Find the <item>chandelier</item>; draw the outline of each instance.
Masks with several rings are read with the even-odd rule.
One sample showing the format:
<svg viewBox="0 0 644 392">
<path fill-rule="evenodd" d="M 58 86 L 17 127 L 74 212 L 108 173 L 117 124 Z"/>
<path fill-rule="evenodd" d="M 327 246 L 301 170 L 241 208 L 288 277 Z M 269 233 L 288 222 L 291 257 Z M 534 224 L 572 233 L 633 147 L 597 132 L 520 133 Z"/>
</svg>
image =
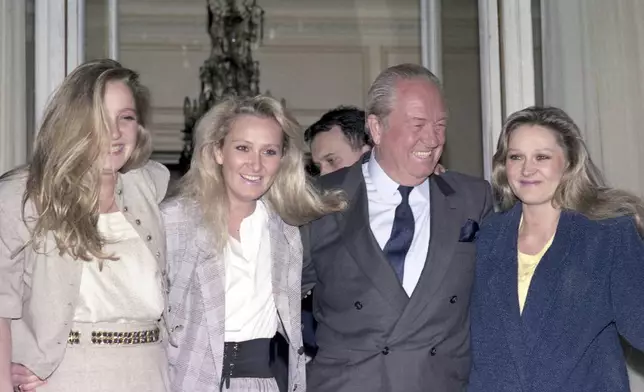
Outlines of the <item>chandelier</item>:
<svg viewBox="0 0 644 392">
<path fill-rule="evenodd" d="M 252 50 L 261 43 L 263 36 L 263 22 L 264 10 L 256 4 L 257 0 L 242 0 L 239 6 L 236 0 L 206 0 L 208 17 L 207 28 L 211 43 L 211 53 L 199 70 L 199 77 L 201 84 L 201 88 L 199 96 L 191 102 L 189 97 L 184 98 L 184 135 L 183 140 L 184 144 L 179 163 L 180 170 L 184 173 L 188 170 L 193 151 L 193 134 L 196 123 L 209 109 L 225 97 L 230 95 L 245 96 L 253 96 L 259 94 L 259 63 L 253 59 Z"/>
</svg>

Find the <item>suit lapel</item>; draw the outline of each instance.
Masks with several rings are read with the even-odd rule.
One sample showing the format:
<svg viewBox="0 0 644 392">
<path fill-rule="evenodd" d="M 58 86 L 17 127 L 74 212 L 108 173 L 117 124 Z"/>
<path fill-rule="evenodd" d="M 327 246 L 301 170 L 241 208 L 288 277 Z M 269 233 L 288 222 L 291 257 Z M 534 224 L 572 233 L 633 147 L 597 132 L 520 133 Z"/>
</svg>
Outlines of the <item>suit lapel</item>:
<svg viewBox="0 0 644 392">
<path fill-rule="evenodd" d="M 405 326 L 412 322 L 424 311 L 439 288 L 449 268 L 456 243 L 459 237 L 462 212 L 457 209 L 454 202 L 455 192 L 447 182 L 438 176 L 430 176 L 430 242 L 424 266 L 405 313 L 398 322 L 392 338 L 404 334 Z"/>
<path fill-rule="evenodd" d="M 427 295 L 431 298 L 439 288 L 450 265 L 455 246 L 459 238 L 461 225 L 466 222 L 462 219 L 462 212 L 457 209 L 454 202 L 455 192 L 440 176 L 431 176 L 430 181 L 430 241 L 426 261 L 418 283 L 413 293 L 415 297 L 421 297 L 421 301 L 426 302 Z M 430 291 L 427 293 L 421 292 L 426 288 Z"/>
<path fill-rule="evenodd" d="M 363 272 L 372 282 L 375 287 L 389 303 L 394 311 L 400 315 L 410 300 L 385 257 L 370 228 L 367 193 L 361 164 L 356 164 L 350 170 L 347 176 L 345 188 L 352 197 L 348 209 L 337 217 L 344 246 Z"/>
<path fill-rule="evenodd" d="M 509 350 L 517 366 L 521 366 L 525 352 L 525 348 L 518 301 L 518 271 L 517 250 L 518 232 L 521 213 L 521 207 L 518 203 L 508 214 L 508 219 L 500 230 L 490 254 L 485 258 L 497 266 L 487 285 L 493 293 L 490 300 L 494 302 L 494 307 L 506 332 Z M 518 373 L 523 374 L 523 370 Z"/>
<path fill-rule="evenodd" d="M 547 319 L 547 314 L 555 301 L 561 286 L 561 268 L 567 263 L 571 246 L 575 241 L 574 214 L 567 212 L 562 212 L 558 224 L 553 243 L 543 256 L 536 269 L 532 278 L 521 318 L 527 347 L 529 351 L 533 350 L 539 339 L 540 333 Z"/>
<path fill-rule="evenodd" d="M 199 281 L 204 307 L 204 313 L 207 323 L 208 337 L 214 361 L 216 375 L 220 378 L 222 366 L 225 328 L 225 264 L 223 258 L 217 256 L 212 246 L 212 236 L 207 228 L 200 226 L 197 231 L 197 235 L 196 244 L 201 254 L 198 256 L 199 264 L 195 266 L 197 277 Z"/>
</svg>

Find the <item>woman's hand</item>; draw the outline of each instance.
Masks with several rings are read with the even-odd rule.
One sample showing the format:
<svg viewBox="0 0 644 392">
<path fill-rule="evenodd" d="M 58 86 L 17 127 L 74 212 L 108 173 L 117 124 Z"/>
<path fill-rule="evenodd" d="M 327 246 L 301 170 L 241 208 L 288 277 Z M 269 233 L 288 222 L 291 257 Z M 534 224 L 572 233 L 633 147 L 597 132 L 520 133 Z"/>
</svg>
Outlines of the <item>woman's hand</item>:
<svg viewBox="0 0 644 392">
<path fill-rule="evenodd" d="M 447 170 L 444 166 L 439 163 L 436 166 L 433 174 L 438 175 L 440 175 L 446 172 Z"/>
<path fill-rule="evenodd" d="M 12 363 L 11 368 L 11 375 L 13 386 L 17 388 L 22 392 L 26 392 L 35 391 L 37 387 L 43 386 L 47 382 L 40 379 L 24 366 L 16 363 Z"/>
</svg>

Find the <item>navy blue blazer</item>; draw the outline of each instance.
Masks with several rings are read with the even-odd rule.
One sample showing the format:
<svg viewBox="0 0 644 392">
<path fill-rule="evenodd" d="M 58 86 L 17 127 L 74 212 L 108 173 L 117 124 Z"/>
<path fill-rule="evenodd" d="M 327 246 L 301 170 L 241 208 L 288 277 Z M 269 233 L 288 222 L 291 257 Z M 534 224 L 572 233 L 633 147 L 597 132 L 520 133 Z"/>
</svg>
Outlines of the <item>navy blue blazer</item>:
<svg viewBox="0 0 644 392">
<path fill-rule="evenodd" d="M 624 357 L 618 335 L 622 334 L 635 348 L 644 349 L 644 243 L 640 237 L 632 217 L 625 217 L 595 221 L 573 212 L 562 212 L 552 245 L 542 258 L 533 276 L 522 315 L 519 310 L 517 287 L 517 246 L 521 207 L 519 203 L 510 211 L 492 216 L 485 221 L 477 241 L 477 261 L 471 305 L 471 335 L 472 365 L 468 392 L 629 392 L 629 386 Z"/>
</svg>

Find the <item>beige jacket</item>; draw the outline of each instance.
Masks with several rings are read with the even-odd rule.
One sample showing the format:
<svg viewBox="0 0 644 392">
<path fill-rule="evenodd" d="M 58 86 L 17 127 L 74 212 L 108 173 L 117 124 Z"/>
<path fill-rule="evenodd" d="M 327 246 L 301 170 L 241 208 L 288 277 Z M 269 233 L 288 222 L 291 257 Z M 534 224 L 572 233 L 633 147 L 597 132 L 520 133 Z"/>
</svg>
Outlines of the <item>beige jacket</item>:
<svg viewBox="0 0 644 392">
<path fill-rule="evenodd" d="M 12 319 L 13 362 L 23 364 L 42 379 L 48 378 L 62 361 L 79 294 L 83 262 L 74 260 L 68 255 L 60 256 L 52 236 L 47 236 L 42 250 L 35 251 L 31 245 L 25 246 L 30 237 L 28 227 L 22 219 L 22 198 L 25 190 L 26 172 L 0 182 L 0 317 Z M 165 235 L 158 205 L 165 195 L 169 178 L 168 170 L 159 163 L 150 161 L 144 167 L 120 174 L 116 189 L 117 203 L 121 210 L 156 257 L 163 275 L 163 285 L 167 295 L 165 248 Z M 28 202 L 25 209 L 26 220 L 29 224 L 29 217 L 34 215 L 34 206 Z"/>
</svg>

